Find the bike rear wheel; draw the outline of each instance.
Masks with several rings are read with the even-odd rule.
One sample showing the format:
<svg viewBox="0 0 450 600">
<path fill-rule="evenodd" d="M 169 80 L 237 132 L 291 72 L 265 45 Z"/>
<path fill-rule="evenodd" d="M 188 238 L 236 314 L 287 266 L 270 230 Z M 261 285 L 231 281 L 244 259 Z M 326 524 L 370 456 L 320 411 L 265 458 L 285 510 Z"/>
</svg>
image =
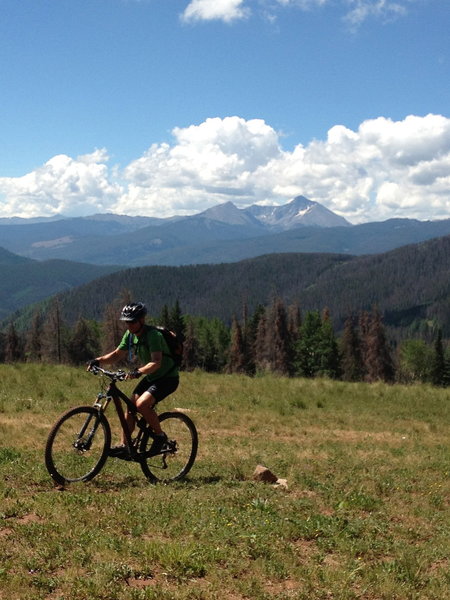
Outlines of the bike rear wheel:
<svg viewBox="0 0 450 600">
<path fill-rule="evenodd" d="M 139 450 L 141 468 L 146 477 L 153 483 L 161 482 L 168 483 L 182 479 L 191 469 L 196 457 L 198 445 L 198 435 L 194 424 L 191 419 L 181 412 L 167 412 L 159 416 L 162 428 L 169 440 L 167 444 L 158 455 L 151 457 L 142 456 L 149 452 L 153 439 L 149 430 L 145 431 Z"/>
<path fill-rule="evenodd" d="M 92 406 L 80 406 L 69 410 L 58 419 L 49 434 L 45 450 L 45 463 L 48 471 L 55 482 L 62 485 L 73 482 L 90 480 L 99 473 L 107 458 L 111 442 L 111 432 L 109 424 L 105 416 Z"/>
</svg>

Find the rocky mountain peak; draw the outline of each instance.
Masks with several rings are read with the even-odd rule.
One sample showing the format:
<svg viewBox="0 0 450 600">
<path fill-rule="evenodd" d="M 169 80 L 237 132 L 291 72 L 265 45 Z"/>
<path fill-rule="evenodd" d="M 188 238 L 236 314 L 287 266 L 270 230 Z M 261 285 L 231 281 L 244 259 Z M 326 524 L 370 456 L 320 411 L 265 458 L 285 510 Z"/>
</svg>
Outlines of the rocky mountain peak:
<svg viewBox="0 0 450 600">
<path fill-rule="evenodd" d="M 337 215 L 322 205 L 303 196 L 298 196 L 290 202 L 284 205 L 278 206 L 269 206 L 253 205 L 244 210 L 252 215 L 267 227 L 273 230 L 280 231 L 292 229 L 301 226 L 335 227 L 338 226 L 350 226 L 350 223 L 345 219 Z"/>
</svg>

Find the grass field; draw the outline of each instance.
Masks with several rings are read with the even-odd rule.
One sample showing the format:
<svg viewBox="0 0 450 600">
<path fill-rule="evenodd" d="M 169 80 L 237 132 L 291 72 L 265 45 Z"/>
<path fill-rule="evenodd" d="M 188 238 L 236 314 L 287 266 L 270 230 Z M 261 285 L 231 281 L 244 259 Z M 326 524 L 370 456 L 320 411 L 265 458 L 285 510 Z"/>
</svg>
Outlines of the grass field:
<svg viewBox="0 0 450 600">
<path fill-rule="evenodd" d="M 43 463 L 43 450 L 50 426 L 61 412 L 74 405 L 91 404 L 98 390 L 98 380 L 82 369 L 29 365 L 0 365 L 0 599 L 95 600 L 203 600 L 436 599 L 448 598 L 450 583 L 449 435 L 450 431 L 449 391 L 423 386 L 411 387 L 339 383 L 325 380 L 282 379 L 266 376 L 255 379 L 199 373 L 183 374 L 179 390 L 162 407 L 184 409 L 196 423 L 199 433 L 199 455 L 187 481 L 166 486 L 148 484 L 137 465 L 111 459 L 93 482 L 73 485 L 62 491 L 54 487 Z M 263 464 L 288 483 L 288 489 L 251 480 L 256 465 Z M 108 413 L 117 433 L 113 409 Z M 125 383 L 123 389 L 130 392 L 132 383 Z"/>
</svg>

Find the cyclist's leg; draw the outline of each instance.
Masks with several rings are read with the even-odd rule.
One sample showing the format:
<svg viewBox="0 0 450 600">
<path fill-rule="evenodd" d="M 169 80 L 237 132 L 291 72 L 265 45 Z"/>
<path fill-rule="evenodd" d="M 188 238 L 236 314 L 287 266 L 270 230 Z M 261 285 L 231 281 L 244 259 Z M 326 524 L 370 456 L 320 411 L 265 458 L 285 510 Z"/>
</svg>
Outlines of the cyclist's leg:
<svg viewBox="0 0 450 600">
<path fill-rule="evenodd" d="M 127 408 L 125 414 L 125 420 L 131 436 L 133 432 L 136 424 L 134 416 Z M 128 443 L 127 442 L 125 434 L 122 429 L 121 440 L 121 445 L 124 446 Z M 137 398 L 139 397 L 133 394 L 130 399 L 136 405 Z"/>
<path fill-rule="evenodd" d="M 159 419 L 154 407 L 157 401 L 153 395 L 148 391 L 147 391 L 142 394 L 136 399 L 136 407 L 139 412 L 145 419 L 150 426 L 153 431 L 156 435 L 161 435 L 163 432 L 160 424 Z"/>
<path fill-rule="evenodd" d="M 132 393 L 130 397 L 131 402 L 135 405 L 139 412 L 143 415 L 147 422 L 149 422 L 146 416 L 139 409 L 138 405 L 138 401 L 142 395 L 146 392 L 149 387 L 149 383 L 144 379 L 142 379 L 135 388 Z M 136 425 L 136 420 L 134 415 L 127 408 L 125 411 L 125 418 L 128 428 L 130 435 L 132 435 Z M 120 445 L 116 447 L 118 451 L 124 446 L 126 446 L 127 442 L 126 437 L 124 432 L 122 430 L 121 441 Z M 158 426 L 160 421 L 157 421 Z M 153 402 L 152 406 L 155 404 Z"/>
<path fill-rule="evenodd" d="M 177 389 L 179 382 L 179 378 L 163 378 L 150 384 L 147 390 L 140 394 L 136 402 L 137 409 L 143 416 L 156 436 L 151 451 L 159 452 L 162 446 L 166 442 L 167 438 L 161 427 L 158 416 L 154 408 L 156 404 L 172 393 Z M 138 391 L 137 387 L 134 392 Z"/>
</svg>

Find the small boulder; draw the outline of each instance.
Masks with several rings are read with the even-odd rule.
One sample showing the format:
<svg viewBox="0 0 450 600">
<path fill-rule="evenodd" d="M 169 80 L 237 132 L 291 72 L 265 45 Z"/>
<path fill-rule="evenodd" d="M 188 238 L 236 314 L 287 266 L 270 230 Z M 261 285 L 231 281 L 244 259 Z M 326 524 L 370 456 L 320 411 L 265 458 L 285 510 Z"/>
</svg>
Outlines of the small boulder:
<svg viewBox="0 0 450 600">
<path fill-rule="evenodd" d="M 266 467 L 262 465 L 257 465 L 257 466 L 253 474 L 253 480 L 260 481 L 275 484 L 278 480 L 277 476 L 273 473 Z"/>
</svg>

